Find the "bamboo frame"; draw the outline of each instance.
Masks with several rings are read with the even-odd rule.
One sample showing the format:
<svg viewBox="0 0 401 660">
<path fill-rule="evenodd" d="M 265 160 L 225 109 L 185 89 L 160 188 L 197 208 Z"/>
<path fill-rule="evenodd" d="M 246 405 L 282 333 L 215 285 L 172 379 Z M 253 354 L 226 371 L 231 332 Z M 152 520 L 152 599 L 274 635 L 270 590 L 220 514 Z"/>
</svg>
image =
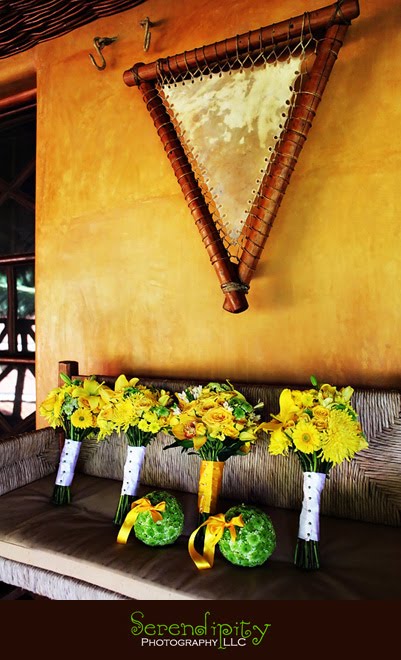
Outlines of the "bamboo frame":
<svg viewBox="0 0 401 660">
<path fill-rule="evenodd" d="M 335 3 L 314 11 L 234 37 L 152 62 L 148 64 L 138 63 L 123 73 L 123 80 L 127 86 L 137 86 L 142 95 L 199 231 L 225 297 L 223 308 L 231 313 L 241 313 L 249 307 L 246 297 L 248 289 L 296 163 L 310 129 L 324 90 L 351 21 L 359 15 L 359 0 L 340 0 Z M 298 93 L 296 100 L 271 157 L 271 165 L 263 177 L 248 215 L 244 245 L 238 266 L 232 262 L 221 238 L 176 131 L 155 84 L 161 75 L 171 74 L 182 79 L 190 72 L 196 76 L 200 67 L 209 67 L 246 56 L 253 51 L 269 51 L 300 38 L 306 25 L 308 30 L 319 42 L 314 63 L 306 83 Z"/>
</svg>

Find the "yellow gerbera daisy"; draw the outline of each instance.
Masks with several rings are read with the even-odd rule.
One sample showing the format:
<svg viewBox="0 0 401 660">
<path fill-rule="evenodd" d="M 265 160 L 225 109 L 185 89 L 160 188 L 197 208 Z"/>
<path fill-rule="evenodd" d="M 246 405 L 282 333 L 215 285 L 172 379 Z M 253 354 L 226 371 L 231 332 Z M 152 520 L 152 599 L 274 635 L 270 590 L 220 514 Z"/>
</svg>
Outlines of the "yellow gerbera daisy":
<svg viewBox="0 0 401 660">
<path fill-rule="evenodd" d="M 335 464 L 339 464 L 344 460 L 351 460 L 356 452 L 367 447 L 367 443 L 362 434 L 359 423 L 351 418 L 348 413 L 342 410 L 332 409 L 329 415 L 327 434 L 322 444 L 322 458 Z"/>
<path fill-rule="evenodd" d="M 314 425 L 310 422 L 300 421 L 297 425 L 292 434 L 294 445 L 298 451 L 308 454 L 320 449 L 321 445 L 321 435 Z"/>
<path fill-rule="evenodd" d="M 71 416 L 71 424 L 77 428 L 85 429 L 96 425 L 95 424 L 94 417 L 91 412 L 88 408 L 77 408 Z"/>
</svg>

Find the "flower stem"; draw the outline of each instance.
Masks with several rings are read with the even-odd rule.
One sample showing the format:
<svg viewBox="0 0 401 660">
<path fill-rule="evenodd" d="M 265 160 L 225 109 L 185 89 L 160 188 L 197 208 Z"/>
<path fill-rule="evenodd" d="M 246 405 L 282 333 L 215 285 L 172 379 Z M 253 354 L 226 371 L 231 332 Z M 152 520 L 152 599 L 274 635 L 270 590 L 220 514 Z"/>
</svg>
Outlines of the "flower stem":
<svg viewBox="0 0 401 660">
<path fill-rule="evenodd" d="M 307 570 L 315 570 L 320 568 L 319 547 L 319 541 L 306 541 L 303 539 L 298 538 L 295 551 L 294 564 L 298 567 Z"/>
<path fill-rule="evenodd" d="M 125 494 L 120 496 L 118 505 L 115 516 L 113 520 L 114 524 L 120 526 L 124 521 L 126 516 L 130 510 L 132 502 L 135 500 L 135 496 Z"/>
<path fill-rule="evenodd" d="M 70 486 L 55 485 L 53 492 L 52 499 L 52 503 L 59 506 L 66 505 L 71 502 L 71 493 Z"/>
<path fill-rule="evenodd" d="M 199 554 L 203 555 L 204 549 L 204 542 L 205 538 L 206 526 L 200 528 L 195 537 L 194 541 L 194 545 L 195 549 Z M 199 512 L 198 517 L 198 526 L 202 525 L 209 517 L 211 513 Z"/>
</svg>

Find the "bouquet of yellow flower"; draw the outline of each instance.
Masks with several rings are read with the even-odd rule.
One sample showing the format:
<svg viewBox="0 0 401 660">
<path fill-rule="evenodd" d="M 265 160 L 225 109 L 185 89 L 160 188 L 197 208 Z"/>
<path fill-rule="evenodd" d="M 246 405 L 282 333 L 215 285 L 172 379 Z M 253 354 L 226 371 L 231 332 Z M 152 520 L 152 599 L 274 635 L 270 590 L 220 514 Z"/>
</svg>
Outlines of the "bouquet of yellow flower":
<svg viewBox="0 0 401 660">
<path fill-rule="evenodd" d="M 256 411 L 263 406 L 262 401 L 253 407 L 242 394 L 234 388 L 230 382 L 225 383 L 211 382 L 204 386 L 190 386 L 180 393 L 176 393 L 177 403 L 171 409 L 169 421 L 169 433 L 176 438 L 174 442 L 163 449 L 178 447 L 183 451 L 198 455 L 201 459 L 198 487 L 198 508 L 201 524 L 211 515 L 216 513 L 218 498 L 220 493 L 225 462 L 232 455 L 246 455 L 251 449 L 252 444 L 256 442 L 260 418 Z"/>
<path fill-rule="evenodd" d="M 331 469 L 345 460 L 350 461 L 358 451 L 367 448 L 368 444 L 359 422 L 357 413 L 350 403 L 354 390 L 349 386 L 339 389 L 328 384 L 319 385 L 314 377 L 310 377 L 314 389 L 298 390 L 283 389 L 280 396 L 280 411 L 278 415 L 272 415 L 273 421 L 261 423 L 260 428 L 270 435 L 268 450 L 271 455 L 288 455 L 291 451 L 298 456 L 303 472 L 303 498 L 294 563 L 301 568 L 310 569 L 318 569 L 320 565 L 319 548 L 319 519 L 321 494 Z"/>
<path fill-rule="evenodd" d="M 112 391 L 93 377 L 82 379 L 76 378 L 72 380 L 65 374 L 60 374 L 63 385 L 53 389 L 39 407 L 39 412 L 47 421 L 52 428 L 61 427 L 65 433 L 65 439 L 60 458 L 59 466 L 52 498 L 53 503 L 60 505 L 68 504 L 71 500 L 71 491 L 70 487 L 74 477 L 75 469 L 83 441 L 87 438 L 97 436 L 97 417 L 102 408 L 109 400 Z"/>
<path fill-rule="evenodd" d="M 170 412 L 168 405 L 171 401 L 171 395 L 166 391 L 143 385 L 139 383 L 139 377 L 128 380 L 123 373 L 116 380 L 113 395 L 110 399 L 108 405 L 103 408 L 97 419 L 99 430 L 98 440 L 102 440 L 114 432 L 118 434 L 125 433 L 128 445 L 126 458 L 124 466 L 123 482 L 119 501 L 114 519 L 115 525 L 121 525 L 130 509 L 137 493 L 141 468 L 144 459 L 146 448 L 152 440 L 158 433 L 166 428 Z"/>
</svg>

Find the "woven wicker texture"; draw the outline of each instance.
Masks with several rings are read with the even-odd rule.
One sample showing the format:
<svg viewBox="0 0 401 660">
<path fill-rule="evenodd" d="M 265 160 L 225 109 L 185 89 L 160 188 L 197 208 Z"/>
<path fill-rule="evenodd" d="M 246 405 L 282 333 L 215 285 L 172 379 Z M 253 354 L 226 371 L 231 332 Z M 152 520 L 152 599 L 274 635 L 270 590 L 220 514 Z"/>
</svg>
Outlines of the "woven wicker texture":
<svg viewBox="0 0 401 660">
<path fill-rule="evenodd" d="M 128 600 L 128 598 L 121 595 L 64 575 L 59 575 L 53 572 L 0 557 L 0 574 L 2 579 L 7 584 L 11 584 L 41 596 L 56 600 Z"/>
<path fill-rule="evenodd" d="M 8 492 L 52 473 L 57 468 L 59 457 L 58 443 L 55 432 L 49 428 L 8 438 L 0 443 L 0 495 Z"/>
<path fill-rule="evenodd" d="M 60 36 L 97 19 L 118 13 L 141 4 L 146 0 L 35 0 L 4 0 L 0 5 L 0 58 L 4 58 L 29 49 L 40 43 Z"/>
<path fill-rule="evenodd" d="M 399 391 L 361 390 L 355 390 L 352 402 L 358 413 L 370 447 L 359 453 L 352 462 L 339 465 L 333 469 L 323 491 L 320 511 L 327 515 L 364 521 L 400 525 L 401 521 L 401 397 Z M 302 472 L 297 459 L 294 455 L 286 457 L 268 455 L 266 435 L 261 433 L 260 440 L 250 455 L 238 457 L 232 457 L 226 462 L 223 475 L 222 496 L 238 499 L 248 503 L 258 503 L 300 511 L 302 498 Z M 154 487 L 174 489 L 196 493 L 198 484 L 200 457 L 180 452 L 179 448 L 162 449 L 173 441 L 168 435 L 160 434 L 147 448 L 141 474 L 141 483 Z M 81 451 L 78 468 L 91 475 L 122 479 L 126 448 L 126 439 L 113 436 L 99 445 L 93 442 L 85 444 Z M 270 420 L 270 413 L 277 413 L 282 386 L 233 383 L 253 404 L 264 401 L 263 419 Z M 143 382 L 174 391 L 181 391 L 191 381 L 142 379 Z"/>
</svg>

